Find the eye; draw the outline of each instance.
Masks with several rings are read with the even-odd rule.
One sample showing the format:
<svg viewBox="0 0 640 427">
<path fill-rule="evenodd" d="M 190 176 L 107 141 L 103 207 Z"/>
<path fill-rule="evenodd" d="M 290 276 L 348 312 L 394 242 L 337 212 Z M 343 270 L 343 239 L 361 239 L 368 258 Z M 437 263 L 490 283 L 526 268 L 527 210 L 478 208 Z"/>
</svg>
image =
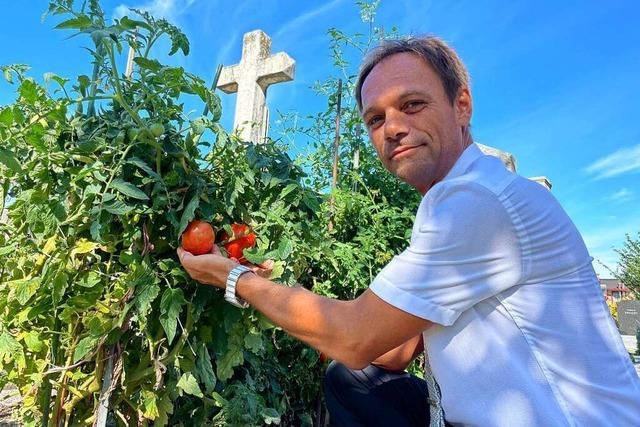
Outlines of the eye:
<svg viewBox="0 0 640 427">
<path fill-rule="evenodd" d="M 409 114 L 418 112 L 422 110 L 426 105 L 426 102 L 421 100 L 413 100 L 404 104 L 403 109 L 404 112 Z"/>
<path fill-rule="evenodd" d="M 374 127 L 382 122 L 382 116 L 378 115 L 374 115 L 376 116 L 372 116 L 367 122 L 367 126 L 370 128 Z"/>
</svg>

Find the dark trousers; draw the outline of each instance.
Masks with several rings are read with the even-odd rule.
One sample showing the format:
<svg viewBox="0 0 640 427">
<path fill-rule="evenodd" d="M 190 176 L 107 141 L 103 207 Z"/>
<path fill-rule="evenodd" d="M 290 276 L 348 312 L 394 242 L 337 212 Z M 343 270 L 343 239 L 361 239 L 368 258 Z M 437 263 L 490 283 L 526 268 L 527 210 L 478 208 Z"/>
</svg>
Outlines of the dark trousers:
<svg viewBox="0 0 640 427">
<path fill-rule="evenodd" d="M 330 417 L 330 426 L 335 427 L 382 426 L 402 427 L 417 426 L 424 427 L 429 425 L 429 411 L 427 386 L 425 381 L 406 372 L 388 371 L 377 366 L 371 365 L 361 370 L 352 370 L 333 360 L 325 372 L 324 387 L 325 398 Z"/>
</svg>

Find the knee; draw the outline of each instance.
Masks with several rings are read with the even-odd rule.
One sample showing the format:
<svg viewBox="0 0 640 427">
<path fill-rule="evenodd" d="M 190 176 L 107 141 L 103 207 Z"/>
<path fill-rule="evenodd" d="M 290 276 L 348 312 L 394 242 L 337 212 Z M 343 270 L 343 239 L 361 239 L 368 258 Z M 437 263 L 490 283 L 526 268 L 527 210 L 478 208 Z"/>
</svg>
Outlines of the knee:
<svg viewBox="0 0 640 427">
<path fill-rule="evenodd" d="M 341 389 L 344 385 L 348 383 L 351 375 L 351 370 L 341 363 L 334 360 L 330 362 L 330 363 L 325 372 L 324 379 L 324 386 L 325 390 L 332 390 Z"/>
</svg>

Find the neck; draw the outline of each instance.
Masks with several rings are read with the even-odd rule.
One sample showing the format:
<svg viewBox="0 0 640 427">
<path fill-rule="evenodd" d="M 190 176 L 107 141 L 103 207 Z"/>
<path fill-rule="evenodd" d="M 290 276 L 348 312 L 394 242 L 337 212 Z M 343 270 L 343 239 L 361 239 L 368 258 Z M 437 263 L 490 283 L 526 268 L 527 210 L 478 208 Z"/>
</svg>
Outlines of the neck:
<svg viewBox="0 0 640 427">
<path fill-rule="evenodd" d="M 462 133 L 463 141 L 462 140 L 463 146 L 463 151 L 473 143 L 473 138 L 470 132 L 469 127 L 463 127 Z"/>
<path fill-rule="evenodd" d="M 445 177 L 465 150 L 473 143 L 473 139 L 467 127 L 462 129 L 462 139 L 461 150 L 458 155 L 455 159 L 449 166 L 445 172 L 437 179 L 430 183 L 426 185 L 418 187 L 414 187 L 423 195 L 434 185 Z"/>
</svg>

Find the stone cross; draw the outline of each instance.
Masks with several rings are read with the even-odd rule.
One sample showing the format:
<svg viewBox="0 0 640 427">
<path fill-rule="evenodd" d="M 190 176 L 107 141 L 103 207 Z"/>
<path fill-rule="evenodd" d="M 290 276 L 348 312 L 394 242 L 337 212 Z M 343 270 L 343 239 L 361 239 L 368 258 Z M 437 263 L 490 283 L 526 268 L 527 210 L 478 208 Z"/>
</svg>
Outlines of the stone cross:
<svg viewBox="0 0 640 427">
<path fill-rule="evenodd" d="M 234 130 L 239 130 L 242 139 L 256 143 L 264 142 L 267 134 L 268 126 L 268 109 L 266 105 L 266 96 L 267 88 L 273 84 L 293 80 L 295 72 L 295 61 L 284 52 L 271 55 L 271 40 L 262 30 L 256 30 L 244 34 L 243 41 L 242 57 L 239 63 L 235 65 L 224 67 L 221 72 L 217 87 L 226 93 L 237 93 L 234 123 Z"/>
</svg>

